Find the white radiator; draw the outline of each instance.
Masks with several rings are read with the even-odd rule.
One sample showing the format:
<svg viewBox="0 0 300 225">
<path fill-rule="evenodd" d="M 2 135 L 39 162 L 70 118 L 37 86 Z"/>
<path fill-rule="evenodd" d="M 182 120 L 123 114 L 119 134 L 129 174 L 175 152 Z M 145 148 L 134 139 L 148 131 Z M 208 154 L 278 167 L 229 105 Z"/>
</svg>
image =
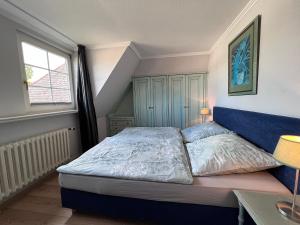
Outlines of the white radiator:
<svg viewBox="0 0 300 225">
<path fill-rule="evenodd" d="M 59 165 L 70 159 L 70 144 L 69 129 L 62 129 L 41 135 L 22 140 L 17 142 L 8 144 L 0 147 L 0 203 L 27 185 L 41 176 L 54 169 Z"/>
</svg>

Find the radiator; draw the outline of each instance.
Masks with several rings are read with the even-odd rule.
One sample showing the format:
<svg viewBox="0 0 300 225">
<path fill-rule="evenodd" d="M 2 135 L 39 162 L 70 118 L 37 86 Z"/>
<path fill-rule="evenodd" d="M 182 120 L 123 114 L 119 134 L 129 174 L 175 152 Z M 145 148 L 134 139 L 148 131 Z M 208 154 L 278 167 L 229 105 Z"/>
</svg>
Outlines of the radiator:
<svg viewBox="0 0 300 225">
<path fill-rule="evenodd" d="M 0 147 L 0 203 L 5 200 L 43 175 L 70 159 L 70 144 L 69 129 L 62 129 L 12 143 Z"/>
</svg>

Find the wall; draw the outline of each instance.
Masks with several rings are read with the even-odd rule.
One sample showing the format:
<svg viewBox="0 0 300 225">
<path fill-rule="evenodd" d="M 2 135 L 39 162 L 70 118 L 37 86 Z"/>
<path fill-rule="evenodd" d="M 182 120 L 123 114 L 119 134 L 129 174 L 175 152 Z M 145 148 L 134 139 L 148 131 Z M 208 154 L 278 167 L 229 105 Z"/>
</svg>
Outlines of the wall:
<svg viewBox="0 0 300 225">
<path fill-rule="evenodd" d="M 135 53 L 131 49 L 130 47 L 127 47 L 122 56 L 113 70 L 102 88 L 99 93 L 95 101 L 97 116 L 104 116 L 112 112 L 112 111 L 120 101 L 127 90 L 129 85 L 132 80 L 132 77 L 137 66 L 139 62 L 139 60 Z"/>
<path fill-rule="evenodd" d="M 25 29 L 20 25 L 11 21 L 0 15 L 0 27 L 1 31 L 0 40 L 0 98 L 0 118 L 4 118 L 17 115 L 23 115 L 28 114 L 24 101 L 23 84 L 17 44 L 17 29 Z M 71 155 L 76 155 L 80 151 L 79 130 L 77 114 L 69 114 L 67 115 L 60 115 L 42 118 L 31 119 L 24 121 L 0 123 L 0 145 L 13 141 L 32 136 L 49 131 L 67 127 L 75 127 L 77 131 L 75 134 Z"/>
<path fill-rule="evenodd" d="M 91 84 L 94 98 L 98 95 L 108 78 L 120 59 L 126 49 L 126 47 L 115 47 L 115 48 L 93 49 L 88 49 L 87 52 L 87 59 L 89 67 L 90 77 Z"/>
<path fill-rule="evenodd" d="M 79 133 L 79 126 L 77 113 L 73 114 L 61 115 L 42 118 L 37 119 L 33 119 L 0 124 L 0 145 L 16 141 L 33 136 L 35 136 L 50 131 L 57 130 L 63 128 L 76 128 L 76 130 L 70 132 L 71 157 L 78 156 L 81 152 L 80 140 Z"/>
<path fill-rule="evenodd" d="M 93 91 L 95 108 L 97 117 L 99 140 L 103 140 L 107 135 L 107 130 L 108 126 L 107 115 L 114 112 L 127 92 L 135 70 L 139 62 L 139 59 L 129 45 L 125 47 L 121 47 L 106 49 L 88 50 L 88 57 L 91 81 L 94 85 Z M 130 112 L 130 109 L 126 110 Z"/>
<path fill-rule="evenodd" d="M 300 106 L 299 102 L 300 96 L 300 43 L 299 39 L 300 35 L 300 0 L 258 0 L 240 21 L 234 26 L 232 30 L 223 37 L 210 56 L 209 64 L 208 89 L 209 105 L 212 109 L 214 105 L 240 109 L 283 115 L 295 117 L 300 117 Z M 262 15 L 261 31 L 260 52 L 258 87 L 258 95 L 236 96 L 228 96 L 227 91 L 228 72 L 227 49 L 229 44 L 258 14 Z"/>
<path fill-rule="evenodd" d="M 0 27 L 1 31 L 0 40 L 0 60 L 0 101 L 1 105 L 0 110 L 0 116 L 14 115 L 19 114 L 25 112 L 25 105 L 23 92 L 22 79 L 19 59 L 17 45 L 17 36 L 16 32 L 17 26 L 15 23 L 8 20 L 1 16 L 0 17 Z"/>
<path fill-rule="evenodd" d="M 116 107 L 116 109 L 111 113 L 114 113 L 116 115 L 128 116 L 132 116 L 134 115 L 133 100 L 133 88 L 132 83 L 131 83 L 128 89 L 124 95 L 123 96 L 120 102 Z"/>
<path fill-rule="evenodd" d="M 175 57 L 159 58 L 147 59 L 141 60 L 135 72 L 135 76 L 154 75 L 162 75 L 167 74 L 165 75 L 178 74 L 184 74 L 202 72 L 207 72 L 208 68 L 208 59 L 209 59 L 208 55 L 197 55 L 193 56 L 187 56 Z"/>
<path fill-rule="evenodd" d="M 108 131 L 109 125 L 108 120 L 106 116 L 102 116 L 104 117 L 98 117 L 97 119 L 98 135 L 99 142 L 103 140 L 107 137 L 108 133 Z"/>
</svg>

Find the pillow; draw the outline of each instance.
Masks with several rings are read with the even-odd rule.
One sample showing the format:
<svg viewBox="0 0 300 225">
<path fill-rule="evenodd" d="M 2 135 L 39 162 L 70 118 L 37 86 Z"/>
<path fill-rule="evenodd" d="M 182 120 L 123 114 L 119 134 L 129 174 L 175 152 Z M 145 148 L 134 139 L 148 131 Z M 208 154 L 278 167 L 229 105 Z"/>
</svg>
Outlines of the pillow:
<svg viewBox="0 0 300 225">
<path fill-rule="evenodd" d="M 195 142 L 186 144 L 191 163 L 192 171 L 193 176 L 203 176 L 220 175 L 236 173 L 245 173 L 259 171 L 279 166 L 281 165 L 272 156 L 272 155 L 253 145 L 247 141 L 234 134 L 220 134 L 222 135 L 213 136 L 195 141 Z"/>
<path fill-rule="evenodd" d="M 220 134 L 231 133 L 229 130 L 212 121 L 213 122 L 209 122 L 201 124 L 196 125 L 182 130 L 181 132 L 183 136 L 184 142 L 186 143 L 195 141 L 199 139 L 205 138 L 211 136 Z"/>
</svg>

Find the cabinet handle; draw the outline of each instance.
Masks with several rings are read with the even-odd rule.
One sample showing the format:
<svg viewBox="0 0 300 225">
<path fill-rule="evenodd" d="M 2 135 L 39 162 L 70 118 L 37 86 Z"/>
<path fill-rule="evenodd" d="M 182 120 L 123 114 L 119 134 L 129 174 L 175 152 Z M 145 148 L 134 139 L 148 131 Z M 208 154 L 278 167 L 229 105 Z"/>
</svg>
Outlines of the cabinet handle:
<svg viewBox="0 0 300 225">
<path fill-rule="evenodd" d="M 148 107 L 148 109 L 154 109 L 154 107 Z"/>
<path fill-rule="evenodd" d="M 189 108 L 189 106 L 184 106 L 185 109 Z"/>
</svg>

